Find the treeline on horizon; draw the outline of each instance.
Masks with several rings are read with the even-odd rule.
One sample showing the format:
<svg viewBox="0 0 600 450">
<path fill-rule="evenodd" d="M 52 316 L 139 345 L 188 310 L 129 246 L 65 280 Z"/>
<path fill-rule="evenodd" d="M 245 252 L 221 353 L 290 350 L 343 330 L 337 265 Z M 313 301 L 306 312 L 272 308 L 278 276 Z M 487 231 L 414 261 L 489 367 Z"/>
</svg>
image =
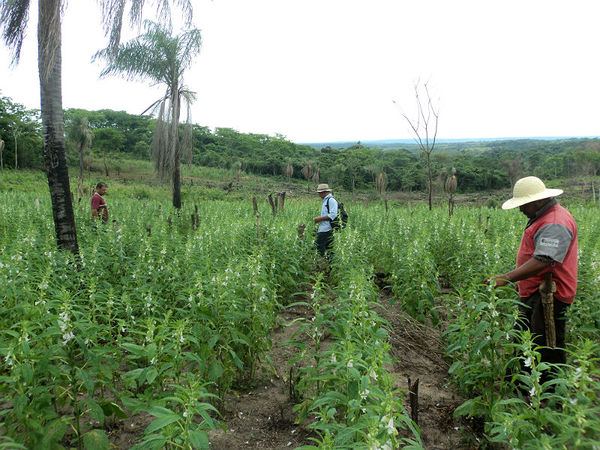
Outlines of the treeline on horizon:
<svg viewBox="0 0 600 450">
<path fill-rule="evenodd" d="M 183 162 L 266 176 L 277 176 L 325 182 L 348 191 L 372 188 L 383 172 L 387 191 L 427 191 L 426 161 L 413 145 L 408 148 L 373 148 L 357 143 L 344 148 L 336 148 L 328 145 L 318 148 L 293 143 L 281 135 L 271 136 L 263 134 L 241 133 L 229 128 L 218 128 L 213 131 L 204 126 L 193 125 L 193 151 L 191 155 L 183 155 Z M 546 180 L 561 178 L 596 176 L 600 168 L 600 139 L 580 138 L 581 139 L 536 140 L 532 139 L 438 144 L 432 155 L 433 178 L 443 182 L 454 167 L 458 181 L 458 191 L 471 192 L 507 188 L 522 175 L 534 175 Z M 132 115 L 125 112 L 109 110 L 89 111 L 81 109 L 69 109 L 64 111 L 69 167 L 78 167 L 78 155 L 74 145 L 69 139 L 69 125 L 78 117 L 86 117 L 93 135 L 90 152 L 97 157 L 105 157 L 113 163 L 125 158 L 150 159 L 155 119 L 149 116 Z M 42 152 L 43 144 L 38 110 L 27 110 L 7 97 L 0 97 L 0 138 L 5 142 L 0 157 L 3 168 L 15 168 L 15 154 L 20 168 L 43 168 Z"/>
</svg>

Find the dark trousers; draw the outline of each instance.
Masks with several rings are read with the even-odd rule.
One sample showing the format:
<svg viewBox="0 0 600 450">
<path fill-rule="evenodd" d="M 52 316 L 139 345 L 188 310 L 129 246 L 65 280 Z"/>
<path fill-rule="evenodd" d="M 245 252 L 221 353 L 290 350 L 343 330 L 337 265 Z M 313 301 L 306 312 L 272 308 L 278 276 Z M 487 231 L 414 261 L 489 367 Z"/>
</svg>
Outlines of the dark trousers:
<svg viewBox="0 0 600 450">
<path fill-rule="evenodd" d="M 540 292 L 536 291 L 534 294 L 526 298 L 521 298 L 521 302 L 526 306 L 519 306 L 520 322 L 516 326 L 519 330 L 528 329 L 534 336 L 535 345 L 546 346 L 545 326 L 544 319 L 543 306 Z M 566 359 L 565 344 L 566 312 L 569 305 L 554 298 L 554 321 L 556 333 L 556 348 L 543 348 L 539 350 L 541 357 L 541 361 L 548 363 L 557 363 L 566 364 Z M 552 378 L 552 373 L 546 371 L 542 373 L 541 382 L 543 383 Z M 523 366 L 522 369 L 526 370 Z"/>
<path fill-rule="evenodd" d="M 333 243 L 333 230 L 329 230 L 331 231 L 317 233 L 316 246 L 318 251 L 321 256 L 325 256 L 326 253 L 330 254 Z"/>
</svg>

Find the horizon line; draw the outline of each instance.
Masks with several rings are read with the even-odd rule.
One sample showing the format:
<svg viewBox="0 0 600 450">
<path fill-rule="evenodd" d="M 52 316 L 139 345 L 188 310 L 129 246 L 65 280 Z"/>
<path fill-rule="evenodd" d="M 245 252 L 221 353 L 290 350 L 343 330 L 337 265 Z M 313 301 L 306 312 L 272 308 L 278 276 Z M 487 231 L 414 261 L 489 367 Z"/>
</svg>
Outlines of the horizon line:
<svg viewBox="0 0 600 450">
<path fill-rule="evenodd" d="M 570 135 L 566 136 L 523 136 L 501 137 L 486 137 L 464 138 L 437 138 L 435 142 L 455 142 L 492 141 L 517 140 L 551 140 L 574 139 L 598 139 L 600 136 L 596 135 L 581 136 Z M 381 143 L 385 142 L 394 143 L 410 143 L 417 144 L 417 141 L 413 138 L 386 138 L 382 139 L 358 139 L 334 140 L 292 141 L 299 145 L 322 144 L 359 143 Z"/>
</svg>

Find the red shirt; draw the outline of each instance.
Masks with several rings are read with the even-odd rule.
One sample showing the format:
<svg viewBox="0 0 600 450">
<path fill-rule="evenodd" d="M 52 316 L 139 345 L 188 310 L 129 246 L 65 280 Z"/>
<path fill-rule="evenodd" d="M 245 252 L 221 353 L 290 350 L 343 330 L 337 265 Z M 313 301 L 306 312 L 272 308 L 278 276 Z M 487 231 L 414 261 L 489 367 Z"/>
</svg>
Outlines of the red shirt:
<svg viewBox="0 0 600 450">
<path fill-rule="evenodd" d="M 535 276 L 517 282 L 520 297 L 526 298 L 536 292 L 543 281 L 547 272 L 551 272 L 557 289 L 554 295 L 556 299 L 568 304 L 573 303 L 577 285 L 578 242 L 577 237 L 577 227 L 575 221 L 570 213 L 557 203 L 548 208 L 525 229 L 517 255 L 517 268 L 535 256 L 541 259 L 552 260 L 551 264 Z M 557 229 L 565 231 L 558 235 L 552 233 Z M 558 261 L 553 256 L 555 252 L 559 254 Z M 566 248 L 566 253 L 558 251 L 561 248 Z"/>
<path fill-rule="evenodd" d="M 98 193 L 94 193 L 91 200 L 91 206 L 92 210 L 97 210 L 99 215 L 101 215 L 103 221 L 106 222 L 108 221 L 108 211 L 106 202 L 102 196 Z"/>
</svg>

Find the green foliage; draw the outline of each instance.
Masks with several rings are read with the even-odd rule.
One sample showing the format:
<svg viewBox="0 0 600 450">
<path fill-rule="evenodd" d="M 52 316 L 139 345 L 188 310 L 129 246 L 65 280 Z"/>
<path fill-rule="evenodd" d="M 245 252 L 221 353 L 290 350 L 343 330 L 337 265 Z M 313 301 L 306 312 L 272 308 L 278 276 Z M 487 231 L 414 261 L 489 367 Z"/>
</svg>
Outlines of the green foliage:
<svg viewBox="0 0 600 450">
<path fill-rule="evenodd" d="M 309 275 L 318 262 L 310 238 L 300 239 L 295 232 L 298 224 L 312 225 L 316 201 L 287 200 L 286 209 L 273 218 L 266 202 L 259 202 L 260 237 L 250 201 L 204 198 L 204 187 L 194 186 L 180 214 L 169 206 L 166 187 L 110 181 L 108 199 L 115 225 L 91 227 L 87 201 L 75 206 L 81 257 L 56 251 L 49 197 L 42 173 L 9 171 L 0 178 L 0 388 L 7 405 L 0 416 L 0 446 L 50 448 L 58 446 L 105 448 L 108 431 L 119 421 L 143 412 L 155 416 L 138 445 L 142 447 L 206 446 L 206 433 L 217 426 L 224 396 L 231 389 L 250 383 L 260 370 L 269 370 L 268 352 L 278 310 L 293 303 L 312 281 L 314 295 L 302 304 L 312 312 L 290 343 L 296 354 L 291 385 L 299 420 L 305 418 L 317 435 L 314 445 L 321 448 L 420 447 L 419 430 L 407 416 L 402 399 L 386 369 L 391 361 L 387 325 L 378 313 L 375 273 L 389 284 L 395 300 L 419 320 L 441 324 L 451 365 L 450 376 L 469 398 L 456 413 L 483 417 L 486 437 L 493 442 L 509 442 L 512 447 L 591 448 L 600 438 L 598 400 L 600 235 L 596 208 L 574 206 L 570 208 L 579 225 L 580 263 L 578 296 L 568 316 L 568 363 L 551 384 L 541 384 L 538 375 L 544 367 L 529 334 L 513 332 L 517 300 L 510 287 L 495 290 L 481 283 L 485 277 L 512 269 L 525 218 L 519 213 L 486 208 L 459 208 L 450 220 L 444 208 L 428 211 L 425 206 L 405 207 L 349 202 L 353 223 L 335 235 L 334 257 L 329 275 Z M 225 170 L 191 167 L 190 176 L 224 178 Z M 526 386 L 531 398 L 525 398 L 516 391 L 517 382 Z M 194 204 L 198 205 L 199 223 L 192 227 Z M 519 373 L 519 361 L 532 371 Z"/>
<path fill-rule="evenodd" d="M 400 392 L 394 386 L 396 380 L 387 373 L 384 365 L 392 363 L 389 354 L 390 347 L 384 321 L 373 309 L 376 303 L 376 289 L 373 281 L 372 270 L 364 258 L 364 243 L 359 234 L 350 228 L 336 234 L 334 256 L 331 278 L 336 284 L 328 287 L 320 273 L 314 282 L 310 301 L 306 305 L 314 312 L 314 317 L 304 322 L 297 332 L 297 336 L 289 343 L 298 350 L 292 363 L 298 365 L 298 381 L 294 387 L 294 393 L 298 401 L 296 408 L 299 423 L 309 416 L 314 420 L 308 425 L 320 435 L 315 441 L 322 448 L 397 448 L 401 445 L 412 445 L 416 448 L 421 448 L 420 435 L 418 429 L 408 416 L 402 404 Z M 413 435 L 412 439 L 399 437 L 398 428 L 408 431 Z M 335 289 L 335 301 L 330 300 L 327 289 Z M 330 341 L 327 346 L 322 345 L 326 334 Z M 303 336 L 310 340 L 308 346 Z"/>
<path fill-rule="evenodd" d="M 288 162 L 293 168 L 292 178 L 298 181 L 303 180 L 302 169 L 310 160 L 319 174 L 320 180 L 347 191 L 374 189 L 377 174 L 382 170 L 387 176 L 387 191 L 426 191 L 426 162 L 411 145 L 389 148 L 383 144 L 377 147 L 347 143 L 341 146 L 323 144 L 317 147 L 292 143 L 283 136 L 239 132 L 229 128 L 218 128 L 212 132 L 207 126 L 192 125 L 192 160 L 196 165 L 229 170 L 239 170 L 244 174 L 283 176 Z M 525 174 L 538 176 L 546 181 L 575 177 L 590 179 L 598 175 L 600 168 L 600 144 L 598 139 L 524 140 L 448 143 L 438 143 L 432 158 L 432 170 L 435 178 L 449 168 L 455 167 L 458 182 L 457 193 L 484 191 L 509 188 L 516 178 Z M 156 126 L 156 118 L 110 110 L 88 111 L 81 109 L 68 109 L 64 113 L 66 127 L 78 117 L 87 117 L 94 136 L 91 149 L 97 155 L 109 154 L 109 160 L 120 154 L 149 160 L 153 132 Z M 4 97 L 0 102 L 0 136 L 6 143 L 4 154 L 7 168 L 13 166 L 14 153 L 11 141 L 13 122 L 19 124 L 23 161 L 19 155 L 20 167 L 41 167 L 42 136 L 36 111 L 27 111 Z M 487 205 L 492 208 L 497 206 L 493 200 Z M 433 187 L 441 192 L 441 186 Z"/>
<path fill-rule="evenodd" d="M 160 442 L 205 448 L 206 431 L 215 427 L 217 404 L 235 383 L 250 382 L 265 362 L 264 354 L 271 347 L 270 335 L 281 300 L 306 279 L 308 246 L 299 245 L 295 234 L 286 226 L 287 220 L 297 220 L 302 211 L 264 221 L 260 247 L 256 238 L 255 221 L 248 204 L 215 202 L 202 204 L 198 228 L 190 226 L 191 207 L 178 215 L 163 202 L 113 197 L 110 204 L 119 226 L 90 225 L 88 204 L 76 208 L 81 259 L 55 250 L 49 204 L 50 199 L 35 193 L 2 193 L 1 209 L 7 216 L 0 230 L 0 294 L 1 302 L 0 387 L 9 405 L 0 418 L 6 435 L 29 447 L 51 448 L 60 443 L 81 441 L 86 446 L 102 445 L 107 427 L 121 417 L 145 411 L 156 415 L 157 421 L 146 430 L 143 445 Z M 286 251 L 295 247 L 293 256 Z"/>
<path fill-rule="evenodd" d="M 43 166 L 42 155 L 43 144 L 41 130 L 41 119 L 37 110 L 27 110 L 24 106 L 14 102 L 8 97 L 0 97 L 0 139 L 4 141 L 4 147 L 0 153 L 0 166 L 6 168 L 15 168 L 15 156 L 17 157 L 17 168 L 28 168 L 35 167 L 39 168 Z"/>
</svg>

